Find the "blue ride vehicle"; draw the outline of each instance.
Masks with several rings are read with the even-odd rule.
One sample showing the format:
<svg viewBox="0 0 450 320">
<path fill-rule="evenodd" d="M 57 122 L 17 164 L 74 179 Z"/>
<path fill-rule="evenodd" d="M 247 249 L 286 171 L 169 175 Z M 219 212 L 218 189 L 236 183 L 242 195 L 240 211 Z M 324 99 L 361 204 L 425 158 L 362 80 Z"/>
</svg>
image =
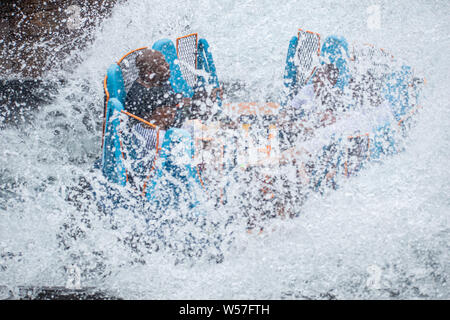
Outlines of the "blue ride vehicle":
<svg viewBox="0 0 450 320">
<path fill-rule="evenodd" d="M 104 114 L 101 161 L 98 165 L 103 175 L 111 185 L 106 186 L 109 193 L 100 200 L 115 208 L 123 199 L 123 193 L 130 193 L 125 191 L 116 192 L 117 187 L 127 187 L 128 174 L 126 166 L 127 158 L 133 157 L 133 152 L 127 152 L 123 145 L 123 137 L 121 137 L 121 122 L 124 116 L 136 119 L 154 127 L 155 126 L 138 117 L 126 111 L 125 100 L 127 91 L 137 76 L 135 60 L 140 51 L 149 47 L 142 47 L 129 52 L 118 61 L 110 66 L 104 79 L 105 101 L 105 110 Z M 188 201 L 190 209 L 196 207 L 199 201 L 197 196 L 203 187 L 199 171 L 194 163 L 177 164 L 173 156 L 175 145 L 178 153 L 181 145 L 184 154 L 192 158 L 194 154 L 193 138 L 188 131 L 178 128 L 172 128 L 166 131 L 162 144 L 156 147 L 154 163 L 148 168 L 148 177 L 142 186 L 136 188 L 135 196 L 144 198 L 151 202 L 160 201 L 156 196 L 162 187 L 158 185 L 163 175 L 170 175 L 183 185 L 183 190 L 179 190 L 176 185 L 164 186 L 164 193 L 171 189 L 171 204 L 175 206 L 186 191 L 189 195 Z M 195 88 L 207 85 L 218 88 L 218 81 L 212 56 L 209 50 L 209 43 L 204 39 L 197 39 L 197 34 L 191 34 L 177 39 L 177 47 L 168 39 L 163 39 L 155 42 L 151 48 L 161 52 L 170 66 L 170 83 L 175 93 L 189 98 L 193 96 Z M 180 63 L 179 56 L 187 49 L 195 52 L 193 69 L 194 73 L 186 62 Z M 197 74 L 197 70 L 203 73 Z"/>
<path fill-rule="evenodd" d="M 273 137 L 274 133 L 270 130 L 277 127 L 277 117 L 282 110 L 288 108 L 292 100 L 300 90 L 311 82 L 320 65 L 331 63 L 337 67 L 338 75 L 335 87 L 345 94 L 353 82 L 364 82 L 358 78 L 361 65 L 368 65 L 367 70 L 372 76 L 370 81 L 378 85 L 377 90 L 388 105 L 394 118 L 377 122 L 373 127 L 356 126 L 349 131 L 333 132 L 314 154 L 317 164 L 309 172 L 308 189 L 316 191 L 330 183 L 336 189 L 338 177 L 355 175 L 369 161 L 380 160 L 385 156 L 399 152 L 402 148 L 402 137 L 406 134 L 413 115 L 420 107 L 419 98 L 422 80 L 414 76 L 411 68 L 396 61 L 384 51 L 373 47 L 351 48 L 343 37 L 328 36 L 321 46 L 319 34 L 299 29 L 298 35 L 292 38 L 289 45 L 284 76 L 285 92 L 283 101 L 262 104 L 257 102 L 225 103 L 219 100 L 219 109 L 228 114 L 236 113 L 234 118 L 238 124 L 234 129 L 242 129 L 236 140 L 221 141 L 222 156 L 228 153 L 228 160 L 220 165 L 222 177 L 230 176 L 236 169 L 262 166 L 277 167 L 279 158 L 276 154 L 273 139 L 261 147 L 261 142 L 255 152 L 267 154 L 267 161 L 241 165 L 238 155 L 245 149 L 248 155 L 251 147 L 243 141 L 251 136 L 249 132 L 251 125 L 249 119 L 259 118 L 264 129 L 256 134 Z M 135 197 L 157 204 L 157 210 L 163 210 L 168 206 L 178 206 L 180 202 L 194 211 L 209 194 L 220 194 L 220 203 L 226 203 L 228 182 L 220 183 L 220 192 L 216 192 L 214 184 L 205 186 L 202 167 L 196 160 L 179 166 L 173 157 L 174 146 L 178 145 L 193 159 L 199 152 L 198 138 L 183 129 L 174 128 L 167 131 L 161 147 L 157 147 L 155 158 L 147 180 L 135 193 Z M 121 201 L 124 191 L 113 191 L 118 187 L 126 187 L 128 183 L 127 158 L 131 156 L 124 149 L 121 139 L 121 118 L 126 117 L 138 118 L 126 111 L 125 101 L 126 93 L 136 78 L 136 67 L 134 61 L 139 51 L 148 48 L 144 47 L 129 52 L 116 63 L 109 67 L 104 82 L 106 96 L 102 146 L 101 171 L 111 185 L 107 186 L 109 194 L 100 201 L 113 207 L 130 205 Z M 155 42 L 151 49 L 160 51 L 169 63 L 171 72 L 170 83 L 174 91 L 186 97 L 191 97 L 198 86 L 220 87 L 213 59 L 206 39 L 198 39 L 196 33 L 177 39 L 176 47 L 171 40 L 165 39 Z M 161 185 L 162 177 L 172 176 L 178 184 Z M 355 112 L 356 106 L 350 101 L 345 109 L 345 116 Z M 215 140 L 220 130 L 210 130 L 208 139 Z M 263 123 L 268 115 L 263 109 L 269 111 L 272 120 L 269 124 Z M 291 122 L 303 121 L 301 113 L 298 118 L 292 117 Z M 275 135 L 283 136 L 280 129 Z M 161 198 L 160 194 L 171 194 Z M 195 214 L 204 214 L 198 210 Z M 262 189 L 267 186 L 263 183 Z"/>
</svg>

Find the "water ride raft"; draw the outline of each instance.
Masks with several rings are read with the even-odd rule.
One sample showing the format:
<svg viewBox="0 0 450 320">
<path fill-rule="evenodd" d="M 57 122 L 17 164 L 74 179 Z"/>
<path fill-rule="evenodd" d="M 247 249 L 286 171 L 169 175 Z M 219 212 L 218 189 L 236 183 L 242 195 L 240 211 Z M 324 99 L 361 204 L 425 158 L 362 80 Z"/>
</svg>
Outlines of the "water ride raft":
<svg viewBox="0 0 450 320">
<path fill-rule="evenodd" d="M 356 44 L 350 47 L 343 37 L 329 36 L 322 43 L 320 34 L 300 29 L 289 43 L 284 74 L 284 96 L 279 102 L 233 102 L 217 100 L 211 113 L 224 115 L 236 124 L 232 129 L 223 127 L 220 121 L 193 119 L 187 121 L 192 128 L 191 132 L 176 128 L 168 130 L 166 134 L 187 139 L 193 146 L 190 162 L 184 164 L 187 191 L 192 193 L 190 206 L 195 207 L 202 197 L 192 196 L 198 192 L 218 196 L 221 202 L 226 201 L 227 182 L 219 182 L 236 170 L 246 170 L 257 167 L 263 177 L 269 176 L 280 167 L 280 160 L 289 157 L 291 162 L 299 153 L 284 154 L 280 148 L 280 140 L 284 134 L 277 120 L 283 109 L 289 108 L 290 102 L 301 89 L 310 84 L 320 64 L 326 62 L 335 64 L 339 70 L 339 77 L 336 86 L 345 93 L 350 81 L 363 81 L 361 74 L 370 73 L 389 109 L 390 117 L 385 116 L 386 110 L 371 109 L 364 112 L 354 110 L 351 102 L 339 121 L 327 128 L 319 128 L 314 137 L 305 144 L 312 149 L 315 157 L 322 160 L 322 165 L 309 172 L 310 177 L 307 182 L 309 189 L 318 190 L 326 184 L 331 167 L 334 172 L 332 184 L 336 188 L 338 178 L 353 176 L 370 161 L 380 161 L 384 156 L 395 154 L 402 150 L 402 141 L 413 123 L 414 115 L 421 108 L 419 98 L 424 80 L 414 75 L 413 69 L 394 57 L 385 50 L 369 45 Z M 142 47 L 129 52 L 109 67 L 104 80 L 105 98 L 102 146 L 101 171 L 109 182 L 124 187 L 128 182 L 127 156 L 122 144 L 121 123 L 132 117 L 152 127 L 153 125 L 126 111 L 125 101 L 126 93 L 137 76 L 135 60 L 140 51 L 149 47 Z M 203 86 L 210 90 L 220 86 L 212 54 L 206 39 L 198 39 L 198 34 L 190 34 L 176 39 L 176 46 L 169 38 L 156 41 L 151 48 L 162 52 L 171 69 L 170 83 L 174 91 L 186 97 L 192 97 L 196 88 Z M 169 146 L 163 142 L 154 152 L 155 159 L 144 184 L 135 190 L 136 197 L 143 197 L 150 201 L 154 201 L 157 182 L 163 175 L 163 168 L 167 163 Z M 268 179 L 264 178 L 260 190 L 266 188 Z M 299 122 L 303 119 L 292 117 L 292 123 Z"/>
</svg>

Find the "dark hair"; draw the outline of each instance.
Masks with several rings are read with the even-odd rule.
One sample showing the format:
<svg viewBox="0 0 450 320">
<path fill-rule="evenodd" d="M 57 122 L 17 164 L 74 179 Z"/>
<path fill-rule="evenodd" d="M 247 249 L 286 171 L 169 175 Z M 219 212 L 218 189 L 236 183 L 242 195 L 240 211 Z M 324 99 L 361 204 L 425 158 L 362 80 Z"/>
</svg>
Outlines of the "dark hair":
<svg viewBox="0 0 450 320">
<path fill-rule="evenodd" d="M 144 49 L 136 58 L 136 66 L 138 69 L 139 78 L 145 81 L 151 70 L 155 74 L 157 79 L 162 82 L 168 81 L 170 74 L 170 68 L 166 67 L 168 65 L 163 54 L 158 51 L 150 49 Z"/>
</svg>

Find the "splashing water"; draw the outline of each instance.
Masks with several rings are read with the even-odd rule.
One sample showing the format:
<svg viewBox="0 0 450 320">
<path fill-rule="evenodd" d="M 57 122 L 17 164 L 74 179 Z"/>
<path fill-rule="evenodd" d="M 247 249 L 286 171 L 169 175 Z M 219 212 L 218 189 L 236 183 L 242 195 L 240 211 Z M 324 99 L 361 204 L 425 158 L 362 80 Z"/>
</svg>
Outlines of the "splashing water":
<svg viewBox="0 0 450 320">
<path fill-rule="evenodd" d="M 380 9 L 380 29 L 371 30 L 367 24 L 367 9 L 373 2 L 349 1 L 338 4 L 332 1 L 287 1 L 282 4 L 271 1 L 219 1 L 201 0 L 185 3 L 151 0 L 121 2 L 96 31 L 95 40 L 84 52 L 74 52 L 84 60 L 70 73 L 63 73 L 68 83 L 60 88 L 53 102 L 37 111 L 32 122 L 2 129 L 0 168 L 0 286 L 15 288 L 22 285 L 66 285 L 66 269 L 71 263 L 75 250 L 85 263 L 83 284 L 113 291 L 123 298 L 180 299 L 215 298 L 219 299 L 340 298 L 449 298 L 449 257 L 450 229 L 448 211 L 450 207 L 450 170 L 447 164 L 450 156 L 449 99 L 447 87 L 450 64 L 443 53 L 450 50 L 448 13 L 449 5 L 446 1 L 403 1 L 399 2 L 375 1 Z M 219 264 L 201 260 L 194 264 L 175 264 L 161 251 L 136 258 L 122 240 L 143 218 L 134 212 L 120 210 L 114 218 L 115 227 L 94 215 L 89 222 L 91 227 L 85 238 L 68 251 L 60 244 L 58 236 L 68 217 L 74 217 L 75 224 L 82 232 L 85 225 L 83 212 L 94 210 L 87 199 L 81 200 L 82 210 L 67 202 L 67 186 L 78 185 L 79 177 L 90 177 L 93 163 L 100 153 L 103 106 L 102 80 L 108 66 L 129 50 L 150 44 L 161 38 L 173 38 L 191 32 L 197 32 L 211 43 L 219 76 L 222 81 L 242 81 L 250 87 L 248 101 L 263 101 L 281 91 L 284 62 L 289 39 L 299 27 L 321 33 L 343 35 L 351 42 L 370 42 L 405 60 L 427 79 L 423 100 L 424 107 L 406 143 L 406 151 L 379 163 L 372 163 L 356 177 L 344 181 L 338 190 L 322 195 L 313 193 L 296 219 L 274 220 L 268 233 L 247 235 L 243 229 L 234 230 L 233 244 L 223 252 L 224 260 Z M 207 214 L 221 219 L 229 213 L 211 208 Z M 89 274 L 90 267 L 103 272 Z M 145 263 L 126 263 L 143 258 Z"/>
</svg>

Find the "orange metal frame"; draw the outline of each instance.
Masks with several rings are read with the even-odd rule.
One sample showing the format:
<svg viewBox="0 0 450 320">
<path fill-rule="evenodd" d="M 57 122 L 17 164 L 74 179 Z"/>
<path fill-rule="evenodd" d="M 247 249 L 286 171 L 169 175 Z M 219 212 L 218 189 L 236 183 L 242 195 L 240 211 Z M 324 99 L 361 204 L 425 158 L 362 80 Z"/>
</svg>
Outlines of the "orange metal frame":
<svg viewBox="0 0 450 320">
<path fill-rule="evenodd" d="M 298 30 L 298 39 L 300 39 L 300 32 L 304 32 L 309 33 L 315 35 L 317 35 L 319 40 L 319 44 L 317 52 L 317 55 L 320 55 L 320 41 L 321 37 L 319 33 L 313 32 L 308 30 L 304 30 L 300 28 Z"/>
<path fill-rule="evenodd" d="M 103 123 L 102 142 L 102 149 L 103 147 L 104 141 L 104 137 L 106 122 L 106 118 L 107 106 L 110 96 L 110 95 L 107 89 L 107 75 L 106 75 L 103 82 L 103 85 L 106 97 L 105 106 Z M 141 50 L 149 48 L 147 47 L 140 47 L 142 48 L 135 49 L 129 52 L 120 58 L 117 63 L 120 67 L 120 63 L 129 55 L 135 52 Z"/>
<path fill-rule="evenodd" d="M 300 33 L 303 32 L 309 33 L 314 35 L 318 35 L 317 36 L 319 40 L 319 43 L 317 51 L 317 56 L 320 56 L 321 48 L 320 43 L 321 37 L 319 33 L 314 32 L 307 30 L 306 31 L 300 28 L 298 30 L 298 38 L 300 41 Z M 306 81 L 306 83 L 308 83 L 313 75 L 316 69 L 316 66 L 315 66 L 308 77 Z"/>
<path fill-rule="evenodd" d="M 157 138 L 156 153 L 153 165 L 148 176 L 147 176 L 143 186 L 142 196 L 145 196 L 145 191 L 147 186 L 147 182 L 151 175 L 151 174 L 155 168 L 155 164 L 160 150 L 159 141 L 159 128 L 155 125 L 122 109 L 121 113 L 133 118 L 151 127 L 157 129 Z M 102 142 L 102 149 L 104 145 L 104 138 L 106 123 L 106 117 L 107 107 L 110 97 L 109 92 L 107 88 L 107 77 L 106 75 L 103 81 L 103 85 L 106 97 L 104 113 L 103 125 Z M 117 62 L 119 66 L 124 59 L 131 54 L 137 51 L 143 50 L 148 48 L 147 46 L 145 47 L 138 48 L 129 52 L 120 58 Z M 202 186 L 204 187 L 202 178 L 199 171 L 197 167 L 197 171 Z M 124 158 L 124 154 L 122 150 L 122 141 L 120 140 L 122 158 Z M 127 183 L 128 181 L 128 174 L 125 168 L 126 178 Z M 177 55 L 178 53 L 178 41 L 179 37 L 177 40 Z M 192 34 L 182 37 L 182 38 L 194 35 Z M 196 36 L 196 46 L 198 43 L 198 39 Z M 197 65 L 197 59 L 196 62 Z"/>
<path fill-rule="evenodd" d="M 197 56 L 198 38 L 198 33 L 193 33 L 191 34 L 190 34 L 180 37 L 176 39 L 176 47 L 177 57 L 179 57 L 179 48 L 178 50 L 179 44 L 179 40 L 183 39 L 184 38 L 190 37 L 194 35 L 195 35 L 196 40 L 195 53 L 195 68 L 197 68 Z"/>
<path fill-rule="evenodd" d="M 146 49 L 149 47 L 145 46 L 147 47 L 143 47 L 135 49 L 131 51 L 126 54 L 121 58 L 119 60 L 117 63 L 119 66 L 121 62 L 129 55 L 137 51 L 144 50 L 142 49 Z"/>
</svg>

